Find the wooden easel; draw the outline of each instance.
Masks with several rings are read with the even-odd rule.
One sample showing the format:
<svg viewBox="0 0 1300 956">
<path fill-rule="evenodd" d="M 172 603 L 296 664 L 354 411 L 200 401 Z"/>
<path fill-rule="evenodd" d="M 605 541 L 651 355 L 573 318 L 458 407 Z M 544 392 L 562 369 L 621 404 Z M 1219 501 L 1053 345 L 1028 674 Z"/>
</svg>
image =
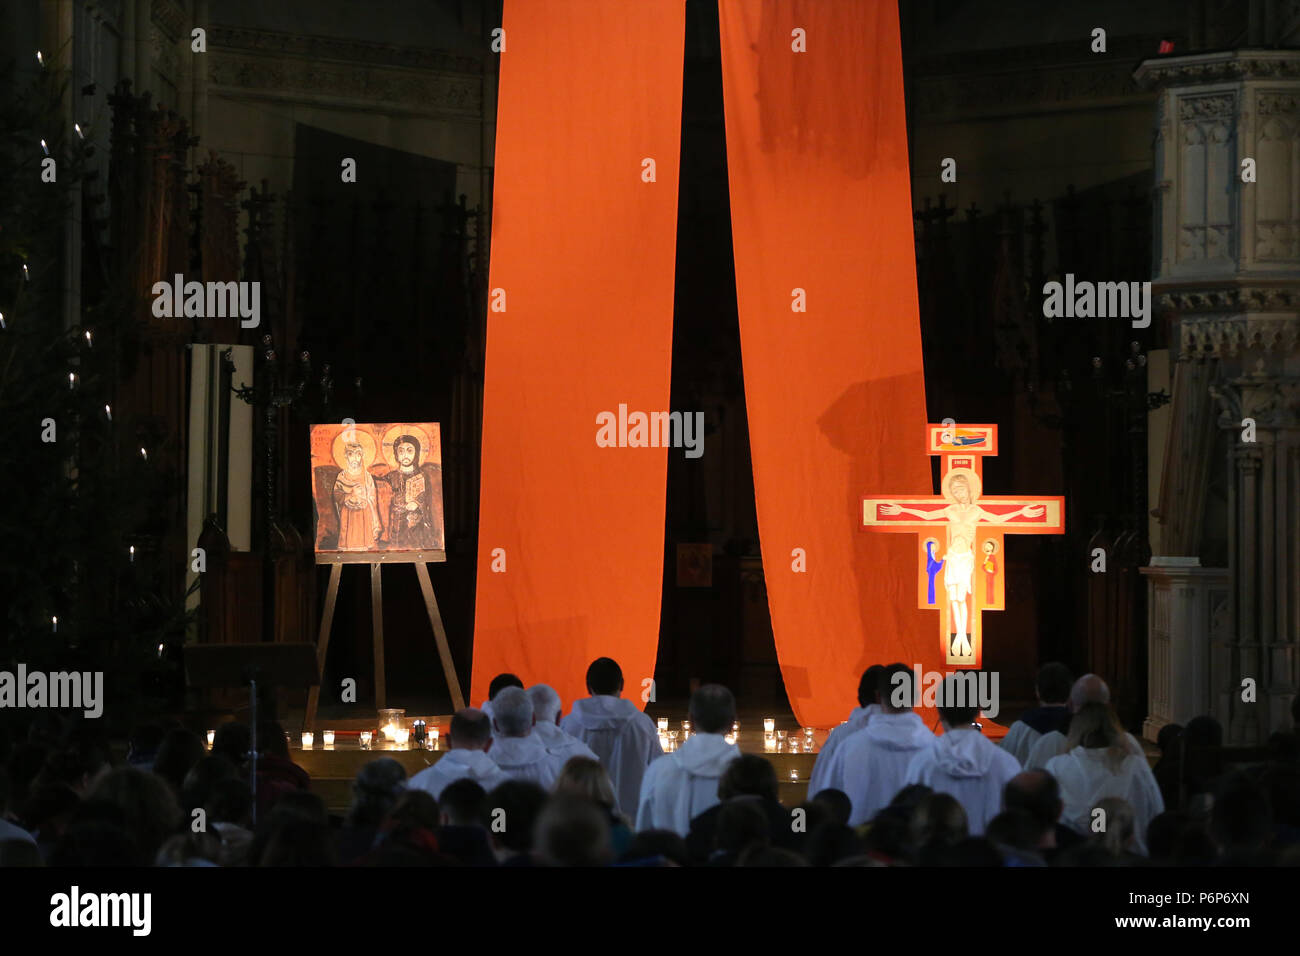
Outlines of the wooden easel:
<svg viewBox="0 0 1300 956">
<path fill-rule="evenodd" d="M 414 564 L 430 622 L 433 629 L 445 675 L 455 710 L 463 709 L 465 704 L 453 663 L 445 631 L 427 569 L 428 562 L 446 562 L 445 550 L 418 552 L 395 552 L 376 556 L 374 552 L 354 553 L 317 553 L 316 563 L 332 565 L 320 627 L 317 649 L 317 665 L 322 680 L 343 564 L 366 564 L 370 566 L 371 580 L 372 625 L 374 640 L 376 709 L 385 709 L 386 703 L 382 612 L 381 567 L 385 564 Z M 319 683 L 309 689 L 304 725 L 306 731 L 314 731 L 319 699 Z"/>
</svg>

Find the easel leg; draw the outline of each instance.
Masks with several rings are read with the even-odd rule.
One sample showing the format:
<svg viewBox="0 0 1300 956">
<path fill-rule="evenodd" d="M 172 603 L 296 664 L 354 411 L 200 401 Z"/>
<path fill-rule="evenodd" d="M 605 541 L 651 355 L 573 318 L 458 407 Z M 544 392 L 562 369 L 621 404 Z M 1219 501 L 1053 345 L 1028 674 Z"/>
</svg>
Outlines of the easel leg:
<svg viewBox="0 0 1300 956">
<path fill-rule="evenodd" d="M 375 689 L 376 709 L 386 708 L 386 694 L 382 614 L 381 565 L 377 563 L 371 565 L 372 626 L 374 642 Z"/>
<path fill-rule="evenodd" d="M 341 575 L 342 565 L 337 563 L 332 565 L 320 627 L 317 650 L 318 676 L 318 683 L 310 688 L 308 698 L 304 724 L 304 729 L 314 732 L 320 687 L 319 680 L 323 680 L 325 662 Z"/>
<path fill-rule="evenodd" d="M 466 707 L 454 667 L 446 635 L 427 569 L 427 563 L 421 561 L 414 564 L 424 598 L 428 615 L 434 632 L 444 672 L 452 698 L 454 709 L 458 711 Z"/>
</svg>

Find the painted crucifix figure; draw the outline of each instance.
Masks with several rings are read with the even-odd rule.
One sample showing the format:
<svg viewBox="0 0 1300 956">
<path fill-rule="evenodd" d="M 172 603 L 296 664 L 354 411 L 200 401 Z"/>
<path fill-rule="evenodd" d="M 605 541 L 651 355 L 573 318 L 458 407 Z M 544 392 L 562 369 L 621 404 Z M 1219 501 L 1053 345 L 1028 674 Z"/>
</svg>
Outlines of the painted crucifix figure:
<svg viewBox="0 0 1300 956">
<path fill-rule="evenodd" d="M 937 571 L 933 537 L 925 539 L 919 565 L 920 607 L 940 609 L 942 641 L 948 665 L 978 668 L 982 657 L 980 611 L 1004 608 L 1004 583 L 1001 562 L 982 561 L 986 588 L 976 588 L 976 556 L 989 557 L 1001 550 L 1004 533 L 1063 533 L 1063 498 L 982 496 L 982 457 L 997 454 L 996 425 L 929 425 L 929 454 L 943 456 L 944 465 L 940 496 L 871 496 L 862 498 L 862 525 L 869 531 L 930 534 L 943 527 L 945 544 L 941 571 L 946 608 L 938 608 L 933 582 Z"/>
</svg>

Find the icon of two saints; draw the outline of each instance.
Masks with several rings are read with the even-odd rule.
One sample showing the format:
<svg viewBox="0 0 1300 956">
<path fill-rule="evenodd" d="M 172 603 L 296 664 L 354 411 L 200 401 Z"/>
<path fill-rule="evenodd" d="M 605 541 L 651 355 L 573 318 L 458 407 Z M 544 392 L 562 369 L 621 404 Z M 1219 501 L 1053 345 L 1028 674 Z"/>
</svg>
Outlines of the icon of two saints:
<svg viewBox="0 0 1300 956">
<path fill-rule="evenodd" d="M 423 427 L 412 425 L 391 426 L 376 449 L 375 437 L 360 428 L 347 428 L 335 438 L 334 458 L 342 466 L 333 486 L 333 500 L 338 520 L 338 551 L 429 550 L 443 548 L 441 473 L 438 450 Z M 389 471 L 376 476 L 369 469 L 380 453 L 389 466 Z"/>
</svg>

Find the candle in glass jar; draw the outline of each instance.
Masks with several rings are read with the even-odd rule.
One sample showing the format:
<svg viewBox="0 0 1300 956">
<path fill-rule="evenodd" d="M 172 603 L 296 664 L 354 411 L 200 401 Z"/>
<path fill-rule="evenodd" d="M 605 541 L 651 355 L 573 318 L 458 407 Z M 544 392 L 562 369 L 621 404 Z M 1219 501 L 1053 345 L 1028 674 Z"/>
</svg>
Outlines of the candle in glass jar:
<svg viewBox="0 0 1300 956">
<path fill-rule="evenodd" d="M 332 730 L 325 730 L 322 734 L 322 738 L 323 744 L 327 747 L 332 747 L 335 742 L 335 732 Z"/>
<path fill-rule="evenodd" d="M 368 730 L 360 731 L 360 742 L 362 749 L 370 749 L 373 737 L 373 732 Z"/>
<path fill-rule="evenodd" d="M 213 746 L 215 738 L 216 730 L 209 730 L 206 733 L 207 739 L 207 743 L 209 750 Z"/>
<path fill-rule="evenodd" d="M 775 722 L 774 718 L 766 717 L 763 721 L 765 733 L 772 733 L 775 728 Z"/>
<path fill-rule="evenodd" d="M 398 727 L 394 729 L 391 740 L 398 747 L 406 747 L 408 743 L 410 735 L 409 729 L 402 727 Z"/>
<path fill-rule="evenodd" d="M 669 723 L 668 718 L 662 717 L 657 719 L 657 728 L 659 733 L 664 734 L 667 732 Z"/>
<path fill-rule="evenodd" d="M 770 734 L 764 734 L 764 749 L 768 752 L 773 752 L 777 750 L 777 744 L 774 735 Z"/>
<path fill-rule="evenodd" d="M 301 739 L 302 749 L 309 750 L 313 748 L 314 738 L 314 734 L 310 732 L 303 732 L 301 735 Z"/>
</svg>

